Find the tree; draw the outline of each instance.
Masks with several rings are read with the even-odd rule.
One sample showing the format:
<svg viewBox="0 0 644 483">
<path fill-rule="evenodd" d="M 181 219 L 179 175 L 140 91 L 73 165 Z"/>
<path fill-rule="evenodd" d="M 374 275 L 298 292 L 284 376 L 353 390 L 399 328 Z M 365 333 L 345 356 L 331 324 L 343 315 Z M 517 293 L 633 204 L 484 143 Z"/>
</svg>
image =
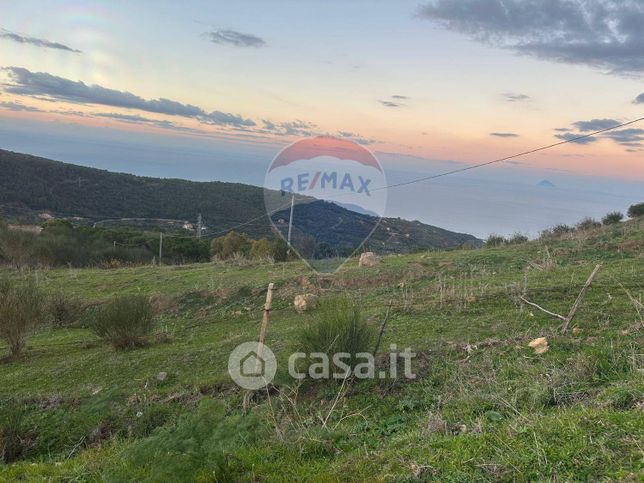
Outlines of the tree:
<svg viewBox="0 0 644 483">
<path fill-rule="evenodd" d="M 624 215 L 620 212 L 615 211 L 617 212 L 611 212 L 606 215 L 602 218 L 602 224 L 605 225 L 612 225 L 621 222 L 624 217 Z"/>
<path fill-rule="evenodd" d="M 628 216 L 631 218 L 635 218 L 639 217 L 644 216 L 644 202 L 642 203 L 635 204 L 630 206 L 628 210 Z"/>
<path fill-rule="evenodd" d="M 322 242 L 317 245 L 315 249 L 314 258 L 319 259 L 325 259 L 332 258 L 336 255 L 332 247 L 326 242 Z"/>
</svg>

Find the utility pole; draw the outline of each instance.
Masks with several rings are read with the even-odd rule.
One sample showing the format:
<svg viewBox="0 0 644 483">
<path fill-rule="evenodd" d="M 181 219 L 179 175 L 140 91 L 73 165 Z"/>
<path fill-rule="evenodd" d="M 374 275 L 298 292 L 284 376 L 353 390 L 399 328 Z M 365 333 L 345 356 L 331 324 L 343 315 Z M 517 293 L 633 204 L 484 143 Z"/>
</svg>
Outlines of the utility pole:
<svg viewBox="0 0 644 483">
<path fill-rule="evenodd" d="M 291 243 L 292 225 L 293 221 L 294 205 L 295 195 L 293 192 L 291 200 L 290 212 L 289 223 L 287 239 L 287 243 L 290 250 Z"/>
<path fill-rule="evenodd" d="M 202 228 L 203 224 L 202 221 L 202 217 L 201 212 L 198 216 L 197 227 L 197 231 L 196 235 L 197 239 L 200 239 L 202 235 Z"/>
<path fill-rule="evenodd" d="M 163 234 L 164 233 L 160 232 L 159 245 L 159 260 L 158 262 L 160 266 L 162 260 L 163 246 Z"/>
</svg>

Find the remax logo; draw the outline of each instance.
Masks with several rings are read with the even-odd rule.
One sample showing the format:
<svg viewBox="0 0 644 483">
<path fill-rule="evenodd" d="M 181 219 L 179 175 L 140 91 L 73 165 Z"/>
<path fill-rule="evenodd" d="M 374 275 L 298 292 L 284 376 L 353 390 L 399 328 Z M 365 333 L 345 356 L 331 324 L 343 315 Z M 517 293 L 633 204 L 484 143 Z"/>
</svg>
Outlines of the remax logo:
<svg viewBox="0 0 644 483">
<path fill-rule="evenodd" d="M 363 146 L 348 139 L 328 136 L 320 136 L 300 140 L 288 146 L 278 153 L 269 166 L 265 178 L 265 205 L 275 231 L 288 242 L 292 251 L 303 259 L 316 271 L 334 272 L 353 254 L 362 248 L 378 225 L 385 212 L 387 192 L 385 175 L 381 166 L 373 154 Z"/>
<path fill-rule="evenodd" d="M 359 175 L 355 180 L 350 173 L 326 172 L 317 171 L 313 173 L 306 172 L 298 174 L 297 178 L 287 177 L 282 179 L 280 189 L 286 192 L 292 193 L 296 191 L 299 193 L 315 189 L 319 184 L 321 190 L 330 189 L 358 193 L 364 193 L 370 197 L 369 186 L 371 179 L 366 179 Z"/>
</svg>

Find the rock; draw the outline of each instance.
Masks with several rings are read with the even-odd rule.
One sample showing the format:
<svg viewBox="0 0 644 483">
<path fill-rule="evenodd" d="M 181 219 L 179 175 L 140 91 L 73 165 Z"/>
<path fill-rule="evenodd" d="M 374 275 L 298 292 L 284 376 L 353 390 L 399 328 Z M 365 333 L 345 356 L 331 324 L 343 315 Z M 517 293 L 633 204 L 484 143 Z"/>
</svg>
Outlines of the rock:
<svg viewBox="0 0 644 483">
<path fill-rule="evenodd" d="M 300 295 L 296 295 L 293 303 L 295 310 L 299 313 L 303 313 L 316 307 L 318 302 L 318 296 L 309 293 L 309 294 Z"/>
<path fill-rule="evenodd" d="M 573 336 L 577 336 L 580 335 L 582 331 L 581 328 L 578 327 L 574 327 L 572 331 Z"/>
<path fill-rule="evenodd" d="M 167 372 L 159 372 L 156 377 L 157 381 L 161 382 L 165 381 L 168 375 Z"/>
<path fill-rule="evenodd" d="M 541 354 L 546 352 L 549 348 L 548 342 L 546 338 L 545 337 L 541 337 L 531 341 L 528 345 L 529 347 L 533 348 L 536 354 Z"/>
<path fill-rule="evenodd" d="M 378 265 L 381 261 L 381 257 L 377 256 L 374 252 L 365 252 L 361 254 L 359 261 L 359 267 L 370 267 Z"/>
</svg>

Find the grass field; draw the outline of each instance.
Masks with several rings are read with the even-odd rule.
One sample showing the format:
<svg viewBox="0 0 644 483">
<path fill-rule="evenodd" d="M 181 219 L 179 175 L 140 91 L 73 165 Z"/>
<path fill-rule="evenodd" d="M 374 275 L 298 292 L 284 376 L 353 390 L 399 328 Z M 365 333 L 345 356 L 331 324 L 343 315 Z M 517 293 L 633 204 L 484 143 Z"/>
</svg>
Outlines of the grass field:
<svg viewBox="0 0 644 483">
<path fill-rule="evenodd" d="M 29 339 L 26 352 L 18 359 L 4 358 L 0 365 L 0 427 L 15 423 L 24 449 L 22 457 L 11 464 L 0 464 L 0 480 L 128 481 L 132 479 L 154 481 L 340 481 L 633 480 L 644 480 L 644 386 L 641 301 L 644 294 L 644 223 L 641 219 L 561 239 L 533 241 L 522 245 L 387 257 L 375 268 L 359 268 L 353 260 L 336 276 L 315 276 L 300 263 L 238 266 L 222 264 L 111 269 L 55 269 L 36 272 L 37 284 L 47 293 L 63 292 L 77 296 L 93 306 L 120 294 L 149 294 L 160 315 L 154 328 L 157 335 L 146 348 L 117 352 L 82 326 L 41 330 Z M 381 348 L 409 346 L 418 354 L 413 363 L 417 379 L 354 381 L 344 386 L 334 382 L 294 384 L 285 369 L 288 356 L 295 348 L 296 335 L 316 319 L 316 310 L 298 315 L 292 308 L 293 296 L 309 292 L 325 297 L 335 293 L 350 293 L 372 325 L 379 327 L 390 302 L 393 307 Z M 257 339 L 267 283 L 275 282 L 274 303 L 267 339 L 280 364 L 274 387 L 256 393 L 246 414 L 241 407 L 244 394 L 227 376 L 228 355 L 237 344 Z M 603 265 L 566 335 L 560 332 L 561 321 L 521 302 L 520 295 L 558 314 L 567 314 L 589 274 L 598 262 Z M 547 337 L 550 349 L 538 355 L 527 344 L 536 337 Z M 6 270 L 2 274 L 18 280 L 26 275 Z M 0 358 L 8 349 L 0 343 Z"/>
</svg>

